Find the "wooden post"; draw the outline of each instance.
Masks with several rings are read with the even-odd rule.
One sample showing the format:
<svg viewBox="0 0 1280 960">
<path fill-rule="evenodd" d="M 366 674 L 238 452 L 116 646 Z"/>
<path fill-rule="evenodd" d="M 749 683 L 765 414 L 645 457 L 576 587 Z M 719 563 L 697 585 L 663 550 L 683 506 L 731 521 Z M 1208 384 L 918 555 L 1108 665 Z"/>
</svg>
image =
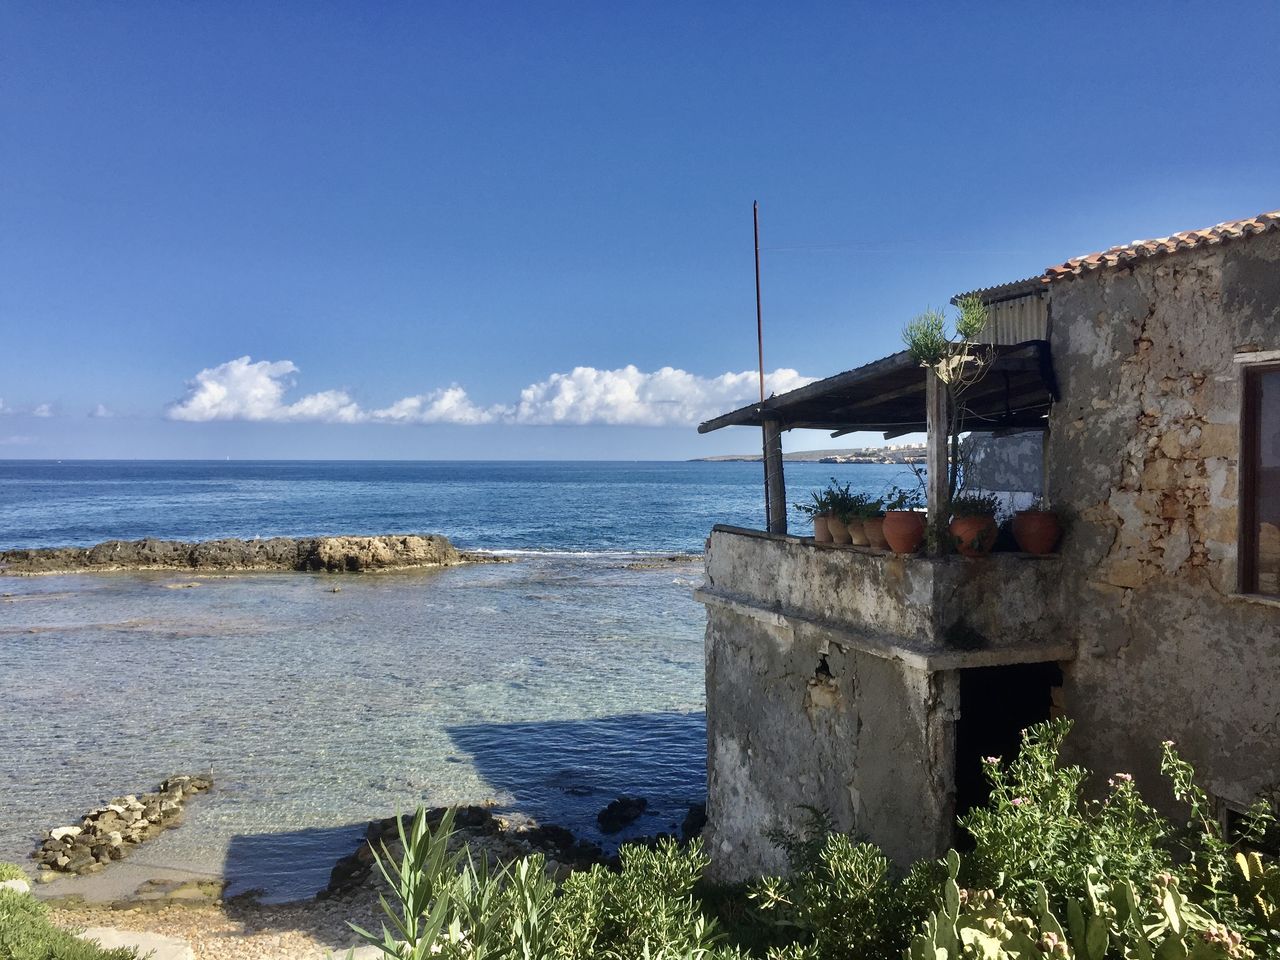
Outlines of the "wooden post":
<svg viewBox="0 0 1280 960">
<path fill-rule="evenodd" d="M 776 419 L 764 419 L 763 424 L 763 458 L 765 478 L 765 492 L 767 523 L 768 533 L 787 534 L 787 512 L 781 440 L 781 422 Z"/>
<path fill-rule="evenodd" d="M 950 505 L 948 431 L 949 415 L 946 388 L 936 373 L 931 367 L 926 373 L 926 418 L 927 428 L 926 451 L 928 522 L 931 530 L 938 531 L 945 529 L 949 516 Z M 935 543 L 935 551 L 941 552 L 941 544 Z"/>
</svg>

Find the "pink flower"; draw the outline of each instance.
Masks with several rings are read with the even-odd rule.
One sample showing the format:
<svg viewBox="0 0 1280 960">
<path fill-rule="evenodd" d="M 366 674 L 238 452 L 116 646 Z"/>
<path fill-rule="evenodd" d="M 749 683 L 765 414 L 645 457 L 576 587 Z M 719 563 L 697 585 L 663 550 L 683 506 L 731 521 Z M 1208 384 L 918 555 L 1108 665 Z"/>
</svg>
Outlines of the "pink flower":
<svg viewBox="0 0 1280 960">
<path fill-rule="evenodd" d="M 998 764 L 1000 762 L 1000 758 L 996 756 L 989 756 L 982 758 L 983 762 L 990 765 Z"/>
<path fill-rule="evenodd" d="M 1012 806 L 1019 807 L 1025 804 L 1030 804 L 1030 799 L 1023 797 L 1016 797 L 1011 800 Z"/>
</svg>

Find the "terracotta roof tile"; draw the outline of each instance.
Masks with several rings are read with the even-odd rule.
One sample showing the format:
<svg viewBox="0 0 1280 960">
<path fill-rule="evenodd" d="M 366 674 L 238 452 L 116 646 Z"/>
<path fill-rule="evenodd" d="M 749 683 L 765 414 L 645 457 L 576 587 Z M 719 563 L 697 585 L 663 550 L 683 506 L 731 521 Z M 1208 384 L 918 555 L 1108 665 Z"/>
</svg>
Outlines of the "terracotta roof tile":
<svg viewBox="0 0 1280 960">
<path fill-rule="evenodd" d="M 1180 232 L 1167 237 L 1134 242 L 1072 259 L 1047 269 L 1044 275 L 1047 282 L 1175 251 L 1219 244 L 1224 241 L 1263 233 L 1280 229 L 1280 209 L 1246 219 L 1225 222 L 1204 229 Z"/>
</svg>

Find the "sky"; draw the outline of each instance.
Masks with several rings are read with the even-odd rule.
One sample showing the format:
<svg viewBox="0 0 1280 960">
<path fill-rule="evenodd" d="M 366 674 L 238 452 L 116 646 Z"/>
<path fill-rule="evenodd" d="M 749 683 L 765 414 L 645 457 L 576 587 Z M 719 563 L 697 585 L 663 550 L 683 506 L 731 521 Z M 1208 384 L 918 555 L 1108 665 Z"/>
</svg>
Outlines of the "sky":
<svg viewBox="0 0 1280 960">
<path fill-rule="evenodd" d="M 759 433 L 743 427 L 699 437 L 696 422 L 750 401 L 757 390 L 751 203 L 761 203 L 765 368 L 777 393 L 899 350 L 905 321 L 959 292 L 1032 275 L 1073 255 L 1280 208 L 1280 6 L 1272 4 L 1061 4 L 472 3 L 49 3 L 0 5 L 0 458 L 673 459 L 758 450 Z M 794 432 L 787 449 L 834 446 L 824 434 Z"/>
</svg>

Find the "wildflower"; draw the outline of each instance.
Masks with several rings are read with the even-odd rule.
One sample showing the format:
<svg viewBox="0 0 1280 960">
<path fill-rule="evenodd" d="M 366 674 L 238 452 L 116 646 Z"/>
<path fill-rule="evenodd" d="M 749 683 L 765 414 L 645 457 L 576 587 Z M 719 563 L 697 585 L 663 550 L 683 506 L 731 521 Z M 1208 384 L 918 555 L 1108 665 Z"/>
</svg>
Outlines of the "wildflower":
<svg viewBox="0 0 1280 960">
<path fill-rule="evenodd" d="M 1029 804 L 1030 802 L 1029 798 L 1023 797 L 1016 797 L 1011 800 L 1011 804 L 1016 807 L 1019 807 L 1025 804 Z"/>
<path fill-rule="evenodd" d="M 987 756 L 982 758 L 983 763 L 990 765 L 995 765 L 1000 762 L 1000 758 L 997 756 Z"/>
</svg>

